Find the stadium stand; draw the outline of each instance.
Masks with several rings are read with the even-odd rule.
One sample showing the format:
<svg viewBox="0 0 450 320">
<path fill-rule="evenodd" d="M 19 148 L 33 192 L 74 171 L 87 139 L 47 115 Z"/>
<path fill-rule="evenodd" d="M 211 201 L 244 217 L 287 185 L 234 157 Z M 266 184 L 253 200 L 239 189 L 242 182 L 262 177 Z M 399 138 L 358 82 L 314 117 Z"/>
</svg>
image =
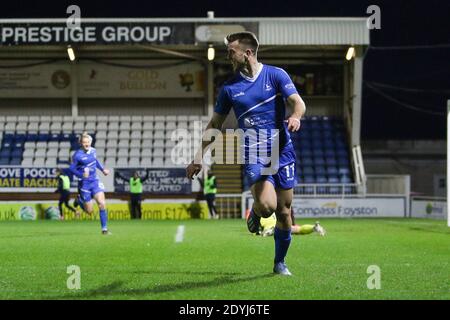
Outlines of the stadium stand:
<svg viewBox="0 0 450 320">
<path fill-rule="evenodd" d="M 91 133 L 94 139 L 93 144 L 97 151 L 98 159 L 108 167 L 181 167 L 185 165 L 173 163 L 171 155 L 175 142 L 170 140 L 175 129 L 186 129 L 193 135 L 194 121 L 201 121 L 204 128 L 208 120 L 205 116 L 119 116 L 111 115 L 109 116 L 80 116 L 76 117 L 60 116 L 9 116 L 0 118 L 1 138 L 0 165 L 32 167 L 53 167 L 68 164 L 71 156 L 79 147 L 77 135 L 84 131 Z M 303 118 L 302 128 L 299 132 L 291 134 L 297 158 L 298 183 L 307 184 L 332 184 L 333 186 L 324 186 L 317 189 L 318 193 L 339 193 L 341 187 L 334 185 L 353 182 L 349 153 L 350 149 L 345 134 L 343 121 L 339 118 L 323 116 L 313 116 Z M 187 147 L 191 155 L 195 152 L 193 144 Z M 244 190 L 248 190 L 248 184 L 244 179 Z M 303 192 L 308 193 L 308 186 Z"/>
</svg>

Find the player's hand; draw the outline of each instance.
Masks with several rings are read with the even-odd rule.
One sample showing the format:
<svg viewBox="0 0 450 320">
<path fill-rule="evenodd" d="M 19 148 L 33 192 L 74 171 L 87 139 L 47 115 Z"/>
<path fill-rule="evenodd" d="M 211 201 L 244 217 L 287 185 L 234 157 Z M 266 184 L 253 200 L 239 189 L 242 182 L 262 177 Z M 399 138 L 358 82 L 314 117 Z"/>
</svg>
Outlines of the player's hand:
<svg viewBox="0 0 450 320">
<path fill-rule="evenodd" d="M 287 124 L 287 127 L 288 131 L 293 132 L 295 132 L 299 130 L 301 126 L 301 124 L 300 119 L 299 119 L 295 117 L 291 117 L 286 120 Z"/>
<path fill-rule="evenodd" d="M 105 176 L 109 175 L 110 171 L 109 169 L 105 169 L 104 168 L 103 173 Z"/>
<path fill-rule="evenodd" d="M 197 164 L 192 162 L 193 163 L 190 163 L 186 169 L 186 172 L 187 176 L 189 179 L 193 179 L 195 175 L 196 175 L 201 171 L 202 167 L 202 165 L 201 164 Z"/>
</svg>

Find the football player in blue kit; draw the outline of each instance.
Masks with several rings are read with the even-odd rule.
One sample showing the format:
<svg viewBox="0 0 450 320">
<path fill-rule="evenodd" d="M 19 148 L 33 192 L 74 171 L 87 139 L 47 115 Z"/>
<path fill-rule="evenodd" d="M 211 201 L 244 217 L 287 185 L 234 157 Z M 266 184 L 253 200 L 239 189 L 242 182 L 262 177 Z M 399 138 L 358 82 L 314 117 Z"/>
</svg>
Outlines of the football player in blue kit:
<svg viewBox="0 0 450 320">
<path fill-rule="evenodd" d="M 81 148 L 75 152 L 72 158 L 72 163 L 69 169 L 76 176 L 80 179 L 78 188 L 79 192 L 76 202 L 81 208 L 89 214 L 92 214 L 93 210 L 93 198 L 97 203 L 99 209 L 102 234 L 110 234 L 107 227 L 107 215 L 104 190 L 104 186 L 97 176 L 96 170 L 99 169 L 106 176 L 111 172 L 102 166 L 97 159 L 95 148 L 91 147 L 92 142 L 92 138 L 88 133 L 83 133 L 79 140 Z"/>
<path fill-rule="evenodd" d="M 255 35 L 249 32 L 242 32 L 228 35 L 225 39 L 229 59 L 235 72 L 234 77 L 224 84 L 219 94 L 212 118 L 205 129 L 220 129 L 232 107 L 233 108 L 239 127 L 249 139 L 243 139 L 244 171 L 250 182 L 254 203 L 246 224 L 250 232 L 255 233 L 259 231 L 261 217 L 268 218 L 275 212 L 277 221 L 274 233 L 275 245 L 275 253 L 273 273 L 283 275 L 291 275 L 285 263 L 285 259 L 291 240 L 291 206 L 296 179 L 295 154 L 289 131 L 294 132 L 300 130 L 300 122 L 306 110 L 305 105 L 288 74 L 283 69 L 260 63 L 257 59 L 258 41 Z M 203 156 L 212 141 L 202 141 L 202 146 L 186 169 L 187 175 L 190 179 L 201 171 Z M 286 107 L 290 109 L 290 115 L 286 118 Z"/>
</svg>

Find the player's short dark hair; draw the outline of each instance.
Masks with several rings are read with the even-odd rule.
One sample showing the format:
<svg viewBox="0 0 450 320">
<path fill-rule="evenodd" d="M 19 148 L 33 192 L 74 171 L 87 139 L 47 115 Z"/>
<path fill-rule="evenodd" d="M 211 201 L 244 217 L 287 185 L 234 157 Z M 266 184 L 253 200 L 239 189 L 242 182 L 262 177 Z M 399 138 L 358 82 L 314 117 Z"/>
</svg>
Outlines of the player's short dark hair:
<svg viewBox="0 0 450 320">
<path fill-rule="evenodd" d="M 259 42 L 255 34 L 251 32 L 245 31 L 246 32 L 241 32 L 230 34 L 225 37 L 226 43 L 227 44 L 233 42 L 237 40 L 240 44 L 243 44 L 247 46 L 256 54 L 259 46 Z"/>
</svg>

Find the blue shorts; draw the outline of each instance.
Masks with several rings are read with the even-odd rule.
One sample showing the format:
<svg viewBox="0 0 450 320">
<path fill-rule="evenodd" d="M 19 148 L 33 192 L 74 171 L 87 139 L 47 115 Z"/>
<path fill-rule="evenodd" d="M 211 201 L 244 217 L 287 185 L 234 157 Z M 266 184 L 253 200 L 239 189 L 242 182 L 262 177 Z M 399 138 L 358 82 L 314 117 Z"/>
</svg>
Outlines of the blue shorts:
<svg viewBox="0 0 450 320">
<path fill-rule="evenodd" d="M 90 181 L 80 181 L 79 187 L 78 188 L 81 200 L 85 203 L 91 201 L 95 194 L 99 193 L 100 192 L 104 192 L 105 190 L 103 183 L 99 180 L 94 180 Z"/>
<path fill-rule="evenodd" d="M 295 153 L 292 147 L 288 147 L 280 153 L 279 163 L 272 170 L 268 170 L 271 166 L 259 162 L 255 164 L 245 164 L 244 168 L 246 177 L 247 177 L 251 185 L 260 181 L 268 181 L 272 183 L 276 189 L 289 189 L 294 188 L 297 182 L 295 160 Z"/>
</svg>

